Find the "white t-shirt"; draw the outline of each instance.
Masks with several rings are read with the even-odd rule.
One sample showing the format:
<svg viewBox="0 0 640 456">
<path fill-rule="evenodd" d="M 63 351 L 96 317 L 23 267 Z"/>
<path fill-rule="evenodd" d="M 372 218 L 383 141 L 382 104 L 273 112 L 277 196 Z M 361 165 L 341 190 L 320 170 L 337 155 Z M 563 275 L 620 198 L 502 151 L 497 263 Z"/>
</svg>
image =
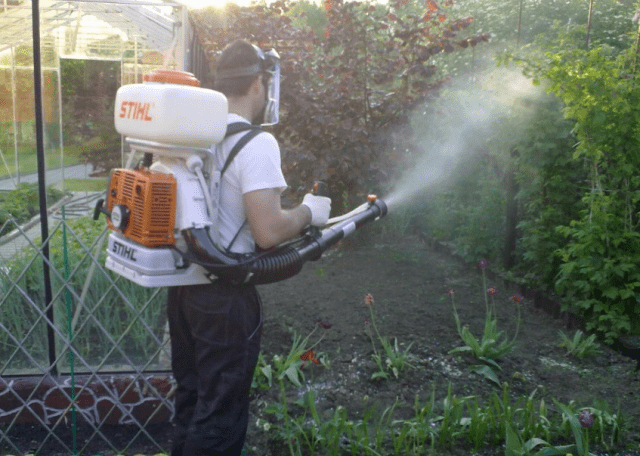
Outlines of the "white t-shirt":
<svg viewBox="0 0 640 456">
<path fill-rule="evenodd" d="M 249 141 L 234 158 L 222 177 L 218 221 L 218 229 L 222 247 L 227 248 L 246 219 L 246 214 L 243 202 L 242 195 L 249 192 L 262 189 L 279 188 L 282 192 L 287 185 L 281 169 L 280 149 L 276 140 L 270 133 L 262 132 Z M 231 251 L 238 253 L 247 253 L 255 251 L 255 242 L 251 234 L 249 226 L 245 224 L 232 246 Z M 244 131 L 231 136 L 222 143 L 222 153 L 216 156 L 218 169 L 222 168 L 234 145 L 248 132 Z M 238 122 L 250 122 L 236 114 L 228 114 L 227 124 Z"/>
</svg>

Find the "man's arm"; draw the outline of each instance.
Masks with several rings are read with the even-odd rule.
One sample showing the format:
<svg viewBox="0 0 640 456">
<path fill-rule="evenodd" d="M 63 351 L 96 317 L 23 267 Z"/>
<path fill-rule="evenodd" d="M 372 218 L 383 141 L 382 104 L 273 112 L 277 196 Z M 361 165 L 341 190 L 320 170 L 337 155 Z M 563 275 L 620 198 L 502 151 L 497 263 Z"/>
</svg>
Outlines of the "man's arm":
<svg viewBox="0 0 640 456">
<path fill-rule="evenodd" d="M 264 250 L 277 245 L 298 235 L 312 220 L 311 210 L 306 205 L 300 205 L 292 209 L 286 210 L 281 208 L 281 190 L 276 188 L 251 191 L 243 195 L 244 205 L 252 235 L 257 245 Z"/>
</svg>

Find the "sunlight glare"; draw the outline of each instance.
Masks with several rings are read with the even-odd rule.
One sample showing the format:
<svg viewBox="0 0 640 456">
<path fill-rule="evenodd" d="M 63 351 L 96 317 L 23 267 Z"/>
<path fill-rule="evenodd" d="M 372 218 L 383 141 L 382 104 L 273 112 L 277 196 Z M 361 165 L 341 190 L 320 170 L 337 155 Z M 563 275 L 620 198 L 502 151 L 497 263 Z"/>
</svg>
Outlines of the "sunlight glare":
<svg viewBox="0 0 640 456">
<path fill-rule="evenodd" d="M 179 0 L 180 3 L 184 4 L 193 9 L 199 9 L 211 6 L 218 8 L 222 8 L 228 3 L 234 3 L 241 6 L 248 6 L 251 4 L 251 0 Z"/>
</svg>

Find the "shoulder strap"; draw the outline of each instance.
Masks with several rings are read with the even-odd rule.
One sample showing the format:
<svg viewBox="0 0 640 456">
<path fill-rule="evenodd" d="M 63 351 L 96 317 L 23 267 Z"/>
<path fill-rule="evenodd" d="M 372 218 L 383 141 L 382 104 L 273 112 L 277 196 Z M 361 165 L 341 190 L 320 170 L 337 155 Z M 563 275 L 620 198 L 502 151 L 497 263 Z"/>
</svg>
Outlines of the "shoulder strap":
<svg viewBox="0 0 640 456">
<path fill-rule="evenodd" d="M 244 131 L 249 131 L 249 133 L 245 134 L 234 146 L 230 152 L 219 174 L 222 176 L 235 157 L 248 142 L 263 131 L 259 126 L 254 126 L 244 122 L 237 122 L 228 125 L 226 134 L 225 135 L 225 139 L 237 133 Z"/>
<path fill-rule="evenodd" d="M 246 122 L 234 122 L 227 125 L 227 127 L 225 135 L 225 139 L 234 134 L 244 131 L 260 128 L 261 127 L 253 125 Z"/>
<path fill-rule="evenodd" d="M 245 122 L 236 122 L 228 125 L 226 130 L 225 139 L 237 133 L 245 131 L 249 131 L 248 133 L 242 136 L 234 146 L 230 152 L 221 170 L 220 169 L 219 179 L 220 179 L 235 157 L 248 142 L 263 131 L 259 126 L 255 126 Z M 232 247 L 247 222 L 245 218 L 245 220 L 238 230 L 228 246 L 224 249 L 228 253 L 230 253 Z"/>
</svg>

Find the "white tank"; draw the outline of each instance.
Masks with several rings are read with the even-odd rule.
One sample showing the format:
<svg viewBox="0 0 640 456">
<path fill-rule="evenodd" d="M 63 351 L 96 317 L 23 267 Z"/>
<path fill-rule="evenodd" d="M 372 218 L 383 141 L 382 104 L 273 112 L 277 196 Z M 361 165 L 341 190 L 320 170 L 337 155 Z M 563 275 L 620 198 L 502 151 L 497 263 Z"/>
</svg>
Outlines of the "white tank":
<svg viewBox="0 0 640 456">
<path fill-rule="evenodd" d="M 221 93 L 208 89 L 201 88 L 198 80 L 190 73 L 172 70 L 158 69 L 144 75 L 144 83 L 121 86 L 117 92 L 114 117 L 116 130 L 121 134 L 128 137 L 187 147 L 208 148 L 213 144 L 221 142 L 226 131 L 227 109 L 227 98 Z"/>
</svg>

